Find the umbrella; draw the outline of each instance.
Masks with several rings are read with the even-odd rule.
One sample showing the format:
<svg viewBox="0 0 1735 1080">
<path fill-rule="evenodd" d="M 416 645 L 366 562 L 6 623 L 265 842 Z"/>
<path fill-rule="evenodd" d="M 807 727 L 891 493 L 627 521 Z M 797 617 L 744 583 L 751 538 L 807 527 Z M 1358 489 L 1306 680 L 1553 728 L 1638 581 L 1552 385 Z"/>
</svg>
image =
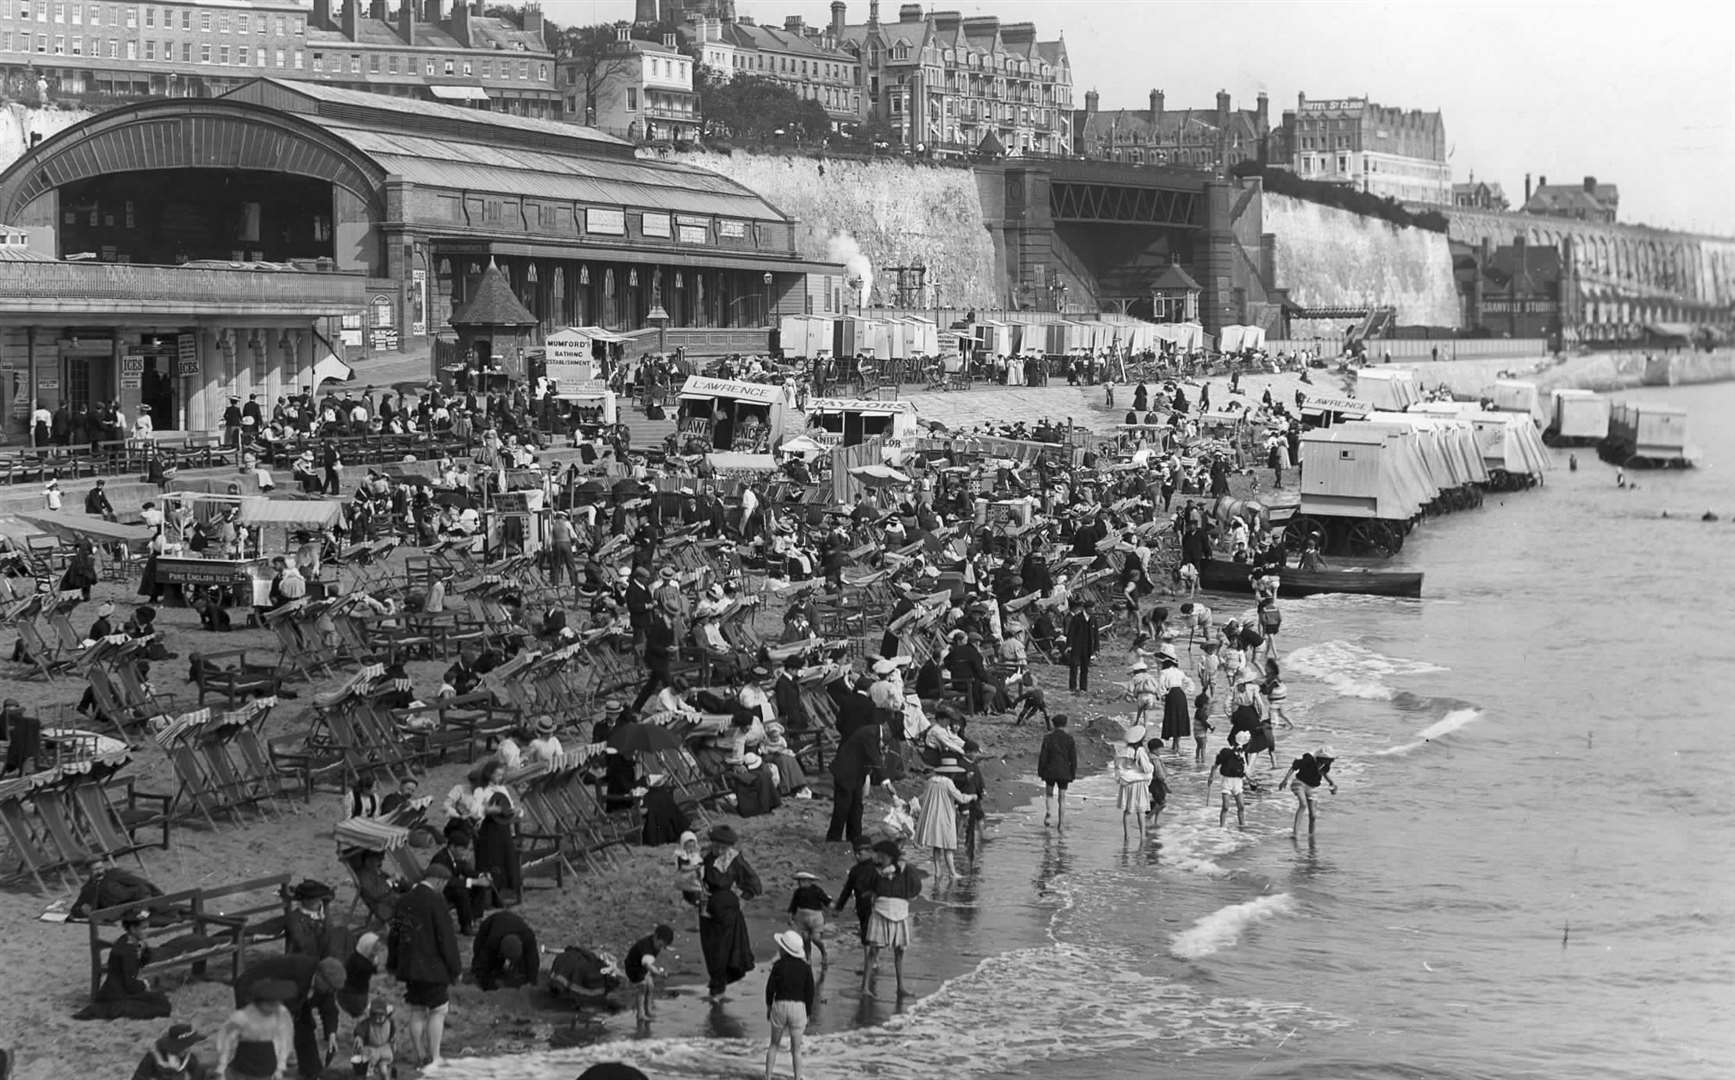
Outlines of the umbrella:
<svg viewBox="0 0 1735 1080">
<path fill-rule="evenodd" d="M 682 748 L 682 740 L 668 728 L 636 722 L 620 724 L 609 735 L 608 746 L 624 754 L 633 754 L 641 752 L 654 753 Z"/>
<path fill-rule="evenodd" d="M 867 486 L 891 486 L 911 483 L 911 478 L 898 470 L 882 465 L 866 465 L 849 469 L 849 474 Z"/>
</svg>

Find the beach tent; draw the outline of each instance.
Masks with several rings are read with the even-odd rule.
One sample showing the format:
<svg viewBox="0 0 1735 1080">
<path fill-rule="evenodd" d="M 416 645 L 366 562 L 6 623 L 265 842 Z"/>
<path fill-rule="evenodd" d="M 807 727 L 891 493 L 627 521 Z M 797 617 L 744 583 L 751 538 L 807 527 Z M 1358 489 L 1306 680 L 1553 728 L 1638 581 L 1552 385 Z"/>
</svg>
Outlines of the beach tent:
<svg viewBox="0 0 1735 1080">
<path fill-rule="evenodd" d="M 1414 372 L 1404 369 L 1367 367 L 1358 370 L 1354 396 L 1378 409 L 1392 411 L 1403 411 L 1424 400 Z"/>
</svg>

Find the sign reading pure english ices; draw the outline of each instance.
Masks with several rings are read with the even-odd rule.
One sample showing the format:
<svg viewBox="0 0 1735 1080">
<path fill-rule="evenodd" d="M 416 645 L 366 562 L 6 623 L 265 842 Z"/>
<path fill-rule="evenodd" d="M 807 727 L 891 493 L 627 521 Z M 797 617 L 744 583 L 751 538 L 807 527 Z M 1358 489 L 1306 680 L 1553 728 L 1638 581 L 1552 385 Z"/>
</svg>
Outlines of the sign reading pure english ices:
<svg viewBox="0 0 1735 1080">
<path fill-rule="evenodd" d="M 184 331 L 176 334 L 176 374 L 181 377 L 198 377 L 201 373 L 197 349 L 196 334 L 192 331 Z"/>
</svg>

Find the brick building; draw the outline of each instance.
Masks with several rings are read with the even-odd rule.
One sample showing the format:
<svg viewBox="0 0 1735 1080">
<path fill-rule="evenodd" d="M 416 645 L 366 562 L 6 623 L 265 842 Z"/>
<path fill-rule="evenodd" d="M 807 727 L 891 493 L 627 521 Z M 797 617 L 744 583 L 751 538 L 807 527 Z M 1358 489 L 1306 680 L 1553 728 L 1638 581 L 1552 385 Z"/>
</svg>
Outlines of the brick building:
<svg viewBox="0 0 1735 1080">
<path fill-rule="evenodd" d="M 1522 212 L 1547 217 L 1565 218 L 1612 225 L 1617 221 L 1619 201 L 1618 186 L 1611 184 L 1600 184 L 1595 177 L 1585 176 L 1580 184 L 1551 185 L 1543 175 L 1533 192 L 1526 177 L 1526 200 Z"/>
<path fill-rule="evenodd" d="M 477 14 L 469 4 L 447 0 L 403 0 L 392 10 L 385 0 L 350 0 L 335 12 L 331 0 L 313 0 L 311 7 L 288 0 L 224 0 L 220 2 L 86 3 L 61 0 L 0 0 L 0 64 L 10 96 L 25 101 L 77 99 L 94 106 L 147 97 L 212 97 L 261 76 L 460 104 L 535 117 L 551 117 L 559 111 L 552 56 L 545 47 L 540 8 L 527 7 L 522 24 Z"/>
<path fill-rule="evenodd" d="M 964 16 L 956 11 L 924 11 L 920 4 L 901 4 L 896 22 L 881 21 L 879 0 L 871 0 L 866 24 L 847 25 L 845 3 L 832 4 L 834 31 L 861 61 L 866 115 L 891 125 L 903 146 L 937 154 L 963 155 L 988 145 L 1012 154 L 1066 155 L 1072 151 L 1073 99 L 1070 65 L 1064 41 L 1038 41 L 1034 22 L 1003 23 L 995 16 Z"/>
<path fill-rule="evenodd" d="M 698 49 L 703 64 L 726 80 L 740 74 L 772 80 L 799 96 L 820 103 L 836 126 L 862 119 L 864 102 L 859 57 L 843 47 L 842 2 L 833 3 L 833 22 L 824 28 L 808 26 L 800 16 L 789 16 L 782 28 L 758 25 L 750 18 L 725 19 L 705 18 L 692 20 L 686 31 L 690 43 Z"/>
<path fill-rule="evenodd" d="M 1283 114 L 1281 142 L 1283 154 L 1272 154 L 1272 161 L 1288 161 L 1295 172 L 1305 179 L 1342 184 L 1367 193 L 1407 202 L 1446 206 L 1452 204 L 1451 172 L 1446 157 L 1446 140 L 1441 113 L 1383 107 L 1364 98 L 1311 100 L 1299 93 L 1297 109 Z"/>
<path fill-rule="evenodd" d="M 674 34 L 667 34 L 661 44 L 631 39 L 629 26 L 619 26 L 613 52 L 599 60 L 564 58 L 556 62 L 564 119 L 591 126 L 631 141 L 692 141 L 698 136 L 701 121 L 694 84 L 696 62 L 678 49 Z"/>
<path fill-rule="evenodd" d="M 1245 160 L 1264 161 L 1269 133 L 1268 97 L 1262 92 L 1257 95 L 1255 109 L 1234 109 L 1230 94 L 1219 91 L 1214 109 L 1167 109 L 1162 90 L 1151 90 L 1148 108 L 1101 111 L 1095 90 L 1085 93 L 1085 107 L 1074 115 L 1074 152 L 1088 158 L 1129 163 L 1188 167 L 1219 174 Z"/>
</svg>

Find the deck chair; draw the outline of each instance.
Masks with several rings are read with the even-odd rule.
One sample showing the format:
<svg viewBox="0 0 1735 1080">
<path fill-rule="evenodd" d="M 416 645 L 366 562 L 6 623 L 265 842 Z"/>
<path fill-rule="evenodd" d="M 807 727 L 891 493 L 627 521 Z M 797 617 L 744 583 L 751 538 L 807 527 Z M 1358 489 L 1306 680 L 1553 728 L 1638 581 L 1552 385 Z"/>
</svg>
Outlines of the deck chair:
<svg viewBox="0 0 1735 1080">
<path fill-rule="evenodd" d="M 58 675 L 67 673 L 75 669 L 74 661 L 57 646 L 48 642 L 35 622 L 29 619 L 22 619 L 15 623 L 15 629 L 27 656 L 27 661 L 33 669 L 32 675 L 39 675 L 52 682 Z"/>
<path fill-rule="evenodd" d="M 44 835 L 44 831 L 26 812 L 19 797 L 0 798 L 0 826 L 10 841 L 10 848 L 19 865 L 4 876 L 0 876 L 0 881 L 16 880 L 27 875 L 34 880 L 39 891 L 46 893 L 50 891 L 44 875 L 58 874 L 62 886 L 77 888 L 78 879 Z"/>
<path fill-rule="evenodd" d="M 85 782 L 71 787 L 72 802 L 81 815 L 81 823 L 96 844 L 111 860 L 130 853 L 143 865 L 137 853 L 151 847 L 169 849 L 172 825 L 168 814 L 173 796 L 137 792 L 130 781 L 124 786 L 125 805 L 116 805 L 108 788 Z M 146 843 L 138 839 L 138 832 L 154 827 L 161 833 L 155 842 Z M 159 803 L 157 810 L 141 809 L 138 804 L 142 799 Z"/>
<path fill-rule="evenodd" d="M 190 668 L 193 683 L 198 687 L 198 704 L 203 708 L 207 695 L 222 694 L 227 708 L 235 709 L 248 700 L 263 695 L 275 695 L 281 687 L 282 680 L 276 673 L 278 665 L 265 663 L 248 663 L 245 649 L 192 653 Z"/>
<path fill-rule="evenodd" d="M 65 788 L 50 787 L 38 790 L 31 795 L 37 816 L 62 865 L 74 870 L 80 870 L 109 860 L 107 853 L 81 835 L 75 827 Z"/>
<path fill-rule="evenodd" d="M 147 686 L 135 659 L 114 663 L 111 673 L 127 707 L 133 710 L 143 719 L 150 719 L 164 715 L 172 715 L 176 712 L 175 695 L 159 692 Z"/>
</svg>

